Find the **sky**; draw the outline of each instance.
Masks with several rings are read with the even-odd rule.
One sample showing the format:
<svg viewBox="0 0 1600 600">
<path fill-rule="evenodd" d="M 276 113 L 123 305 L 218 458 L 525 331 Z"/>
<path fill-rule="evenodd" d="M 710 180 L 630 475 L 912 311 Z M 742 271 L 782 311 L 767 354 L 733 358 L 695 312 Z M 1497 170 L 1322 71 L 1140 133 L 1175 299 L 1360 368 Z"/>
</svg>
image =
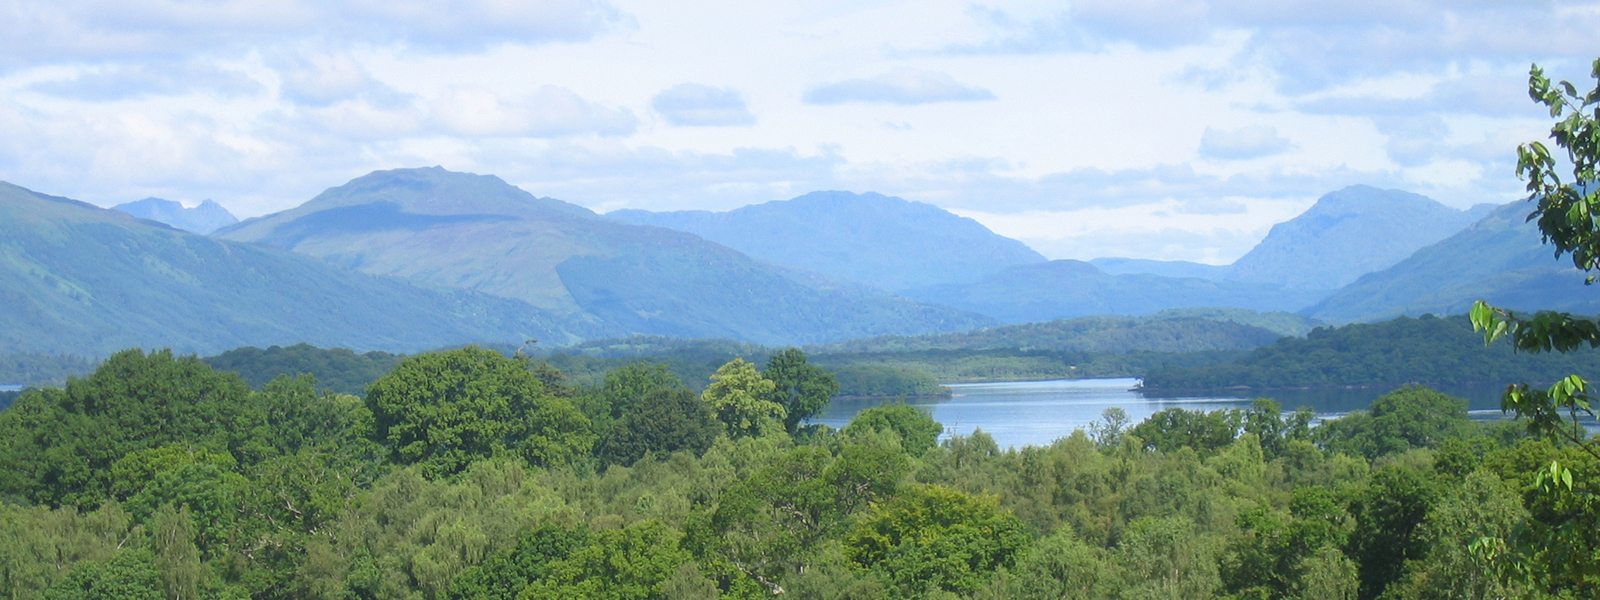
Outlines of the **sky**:
<svg viewBox="0 0 1600 600">
<path fill-rule="evenodd" d="M 538 196 L 556 197 L 597 210 L 725 210 L 821 190 L 873 191 L 934 204 L 1025 242 L 1051 259 L 1119 256 L 1225 264 L 1245 253 L 1275 224 L 1306 210 L 1320 195 L 1355 183 L 1419 192 L 1456 208 L 1523 197 L 1514 169 L 1516 144 L 1547 137 L 1551 119 L 1525 94 L 1530 63 L 1585 87 L 1599 50 L 1600 2 L 1472 0 L 1085 0 L 1074 2 L 848 1 L 775 2 L 584 0 L 0 0 L 0 180 L 105 206 L 155 196 L 193 204 L 212 198 L 243 218 L 284 210 L 372 170 L 424 166 L 495 175 Z"/>
</svg>

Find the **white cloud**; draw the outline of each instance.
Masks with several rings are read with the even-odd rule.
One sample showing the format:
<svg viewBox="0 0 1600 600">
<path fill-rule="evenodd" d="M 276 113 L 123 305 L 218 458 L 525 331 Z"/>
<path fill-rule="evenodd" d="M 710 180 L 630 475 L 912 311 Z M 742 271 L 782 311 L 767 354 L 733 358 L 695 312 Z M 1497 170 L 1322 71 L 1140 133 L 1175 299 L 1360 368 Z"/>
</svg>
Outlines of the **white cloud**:
<svg viewBox="0 0 1600 600">
<path fill-rule="evenodd" d="M 261 83 L 246 73 L 195 60 L 180 61 L 164 60 L 140 64 L 110 64 L 80 69 L 69 79 L 50 79 L 30 84 L 27 90 L 68 99 L 99 102 L 158 96 L 177 96 L 199 93 L 230 97 L 258 94 L 264 89 Z"/>
<path fill-rule="evenodd" d="M 1593 52 L 1592 33 L 1600 23 L 1600 14 L 1587 2 L 1519 2 L 1420 0 L 1078 0 L 1070 9 L 1033 13 L 981 5 L 968 13 L 987 33 L 978 40 L 946 44 L 939 52 L 975 55 L 1102 52 L 1127 44 L 1155 50 L 1207 43 L 1230 31 L 1248 31 L 1250 39 L 1230 68 L 1262 67 L 1271 71 L 1282 89 L 1296 94 L 1324 89 L 1362 78 L 1401 72 L 1435 73 L 1474 61 L 1524 65 L 1531 60 Z"/>
<path fill-rule="evenodd" d="M 957 102 L 995 100 L 995 95 L 987 89 L 958 82 L 948 74 L 905 68 L 897 68 L 887 73 L 866 79 L 850 79 L 812 87 L 803 95 L 805 103 L 817 105 L 831 105 L 854 102 L 910 105 L 943 102 Z"/>
<path fill-rule="evenodd" d="M 1308 114 L 1386 117 L 1412 115 L 1468 115 L 1492 117 L 1541 117 L 1546 111 L 1531 100 L 1527 93 L 1527 73 L 1519 70 L 1472 74 L 1441 80 L 1431 85 L 1425 94 L 1414 96 L 1388 96 L 1369 94 L 1325 94 L 1296 101 L 1292 104 L 1296 111 Z"/>
<path fill-rule="evenodd" d="M 533 93 L 522 97 L 507 98 L 483 88 L 468 86 L 453 86 L 430 105 L 434 119 L 448 131 L 459 135 L 491 137 L 554 137 L 591 134 L 610 136 L 631 134 L 637 126 L 637 118 L 626 108 L 609 108 L 586 101 L 570 90 L 546 84 Z"/>
<path fill-rule="evenodd" d="M 183 57 L 199 52 L 242 49 L 294 39 L 330 39 L 378 44 L 399 43 L 432 50 L 473 51 L 503 43 L 536 44 L 590 39 L 627 21 L 611 4 L 593 0 L 469 0 L 430 3 L 424 0 L 224 0 L 204 2 L 173 0 L 15 0 L 0 6 L 0 39 L 7 39 L 7 51 L 0 55 L 0 68 L 78 61 L 125 60 L 141 57 Z"/>
<path fill-rule="evenodd" d="M 1228 160 L 1252 159 L 1282 153 L 1291 147 L 1289 140 L 1280 136 L 1276 128 L 1268 125 L 1255 125 L 1233 130 L 1219 130 L 1207 127 L 1202 137 L 1199 150 L 1200 154 L 1207 157 Z"/>
<path fill-rule="evenodd" d="M 682 83 L 663 90 L 654 96 L 651 103 L 653 108 L 671 124 L 679 126 L 742 126 L 755 124 L 755 117 L 749 110 L 741 92 L 732 88 L 721 88 L 695 83 Z"/>
<path fill-rule="evenodd" d="M 364 66 L 347 52 L 321 52 L 289 53 L 276 60 L 277 71 L 281 78 L 280 95 L 295 104 L 317 107 L 324 107 L 341 101 L 359 99 L 379 106 L 397 106 L 407 101 L 406 96 L 384 83 L 375 79 Z"/>
<path fill-rule="evenodd" d="M 1533 4 L 1508 13 L 1487 2 L 1412 0 L 1337 2 L 1077 1 L 1071 5 L 1005 0 L 974 9 L 967 0 L 754 3 L 717 0 L 695 12 L 661 0 L 417 3 L 209 0 L 19 1 L 0 5 L 0 33 L 11 51 L 0 57 L 0 179 L 105 205 L 143 197 L 214 198 L 245 216 L 287 208 L 370 170 L 425 165 L 497 174 L 530 190 L 598 208 L 724 209 L 826 189 L 877 191 L 987 215 L 1027 215 L 1072 235 L 1035 236 L 1051 256 L 1092 257 L 1091 248 L 1224 262 L 1259 230 L 1252 224 L 1353 182 L 1416 191 L 1456 206 L 1521 197 L 1511 161 L 1516 143 L 1544 137 L 1550 121 L 1525 95 L 1527 62 L 1538 61 L 1569 80 L 1586 77 L 1595 6 Z"/>
</svg>

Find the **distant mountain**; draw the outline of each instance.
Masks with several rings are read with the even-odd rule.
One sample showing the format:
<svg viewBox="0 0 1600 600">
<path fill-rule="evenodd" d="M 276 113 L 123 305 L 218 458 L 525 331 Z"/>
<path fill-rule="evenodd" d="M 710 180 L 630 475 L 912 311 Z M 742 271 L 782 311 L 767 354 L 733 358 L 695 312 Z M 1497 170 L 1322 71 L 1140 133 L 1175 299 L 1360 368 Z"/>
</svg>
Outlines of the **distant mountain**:
<svg viewBox="0 0 1600 600">
<path fill-rule="evenodd" d="M 169 347 L 181 352 L 213 352 L 245 345 L 308 343 L 364 349 L 408 351 L 482 341 L 520 342 L 529 337 L 556 343 L 607 334 L 600 328 L 570 329 L 550 314 L 519 301 L 456 290 L 436 289 L 401 280 L 356 273 L 315 259 L 259 246 L 213 239 L 72 200 L 40 194 L 0 182 L 0 353 L 47 353 L 103 355 L 129 347 Z"/>
<path fill-rule="evenodd" d="M 1217 281 L 1195 278 L 1175 278 L 1144 274 L 1111 275 L 1086 262 L 1071 260 L 1057 260 L 1044 263 L 1012 267 L 973 283 L 924 287 L 902 292 L 906 297 L 926 302 L 943 304 L 991 316 L 1007 323 L 1035 322 L 1094 315 L 1146 315 L 1169 309 L 1200 307 L 1227 307 L 1266 311 L 1296 310 L 1320 299 L 1326 292 L 1318 290 L 1286 289 L 1277 286 L 1247 282 Z"/>
<path fill-rule="evenodd" d="M 1428 313 L 1442 315 L 1463 313 L 1479 298 L 1499 306 L 1524 310 L 1549 309 L 1588 314 L 1600 314 L 1600 288 L 1584 285 L 1585 275 L 1573 267 L 1569 259 L 1555 259 L 1552 247 L 1543 244 L 1537 224 L 1524 221 L 1532 206 L 1524 202 L 1515 202 L 1499 207 L 1481 220 L 1449 238 L 1422 249 L 1394 266 L 1362 277 L 1301 313 L 1329 322 L 1379 321 L 1403 315 L 1416 316 Z"/>
<path fill-rule="evenodd" d="M 787 200 L 747 206 L 727 212 L 691 211 L 667 212 L 620 210 L 605 215 L 617 221 L 668 228 L 691 233 L 766 261 L 815 271 L 824 275 L 872 284 L 889 290 L 974 281 L 1010 266 L 1044 262 L 1045 258 L 1021 242 L 995 234 L 977 221 L 958 216 L 932 205 L 874 193 L 859 194 L 837 191 L 818 191 Z"/>
<path fill-rule="evenodd" d="M 979 315 L 805 281 L 731 249 L 682 232 L 609 220 L 581 207 L 553 199 L 536 197 L 495 177 L 451 172 L 437 167 L 374 172 L 327 191 L 295 209 L 245 221 L 215 234 L 226 239 L 264 243 L 374 274 L 394 275 L 526 301 L 576 322 L 586 322 L 624 333 L 689 337 L 724 337 L 769 344 L 809 343 L 888 333 L 919 333 L 967 329 L 991 322 Z"/>
<path fill-rule="evenodd" d="M 1273 227 L 1266 238 L 1229 268 L 1227 280 L 1272 284 L 1301 289 L 1338 289 L 1365 274 L 1391 267 L 1422 248 L 1457 233 L 1486 214 L 1494 207 L 1485 204 L 1466 211 L 1453 209 L 1424 196 L 1398 190 L 1383 190 L 1358 184 L 1325 195 L 1303 214 Z"/>
<path fill-rule="evenodd" d="M 226 226 L 237 223 L 238 219 L 223 207 L 212 200 L 206 200 L 194 208 L 187 208 L 177 202 L 152 197 L 137 201 L 118 205 L 112 208 L 140 218 L 160 222 L 187 231 L 204 235 Z"/>
<path fill-rule="evenodd" d="M 1093 259 L 1088 262 L 1110 275 L 1137 274 L 1149 274 L 1167 277 L 1208 279 L 1213 280 L 1224 280 L 1231 269 L 1231 265 L 1212 265 L 1187 261 L 1161 261 L 1157 260 L 1107 257 Z"/>
<path fill-rule="evenodd" d="M 1316 321 L 1290 313 L 1262 313 L 1233 309 L 1219 309 L 1215 311 L 1167 311 L 1144 317 L 1097 316 L 1004 326 L 959 333 L 934 334 L 918 336 L 884 336 L 806 347 L 807 351 L 815 353 L 859 353 L 914 352 L 928 350 L 983 350 L 1009 348 L 1025 350 L 1046 350 L 1123 353 L 1133 351 L 1176 352 L 1251 349 L 1270 344 L 1290 333 L 1275 331 L 1248 322 L 1290 326 L 1292 330 L 1309 330 Z"/>
</svg>

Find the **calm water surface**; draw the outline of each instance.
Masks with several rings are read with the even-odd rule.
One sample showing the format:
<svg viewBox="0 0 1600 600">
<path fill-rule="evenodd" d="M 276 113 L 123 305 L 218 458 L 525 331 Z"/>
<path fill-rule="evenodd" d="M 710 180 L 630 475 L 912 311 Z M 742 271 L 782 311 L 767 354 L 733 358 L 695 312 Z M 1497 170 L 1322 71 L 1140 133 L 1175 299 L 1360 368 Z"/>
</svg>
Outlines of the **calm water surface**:
<svg viewBox="0 0 1600 600">
<path fill-rule="evenodd" d="M 1247 407 L 1255 396 L 1274 397 L 1287 411 L 1305 405 L 1324 417 L 1337 416 L 1355 409 L 1363 409 L 1388 390 L 1299 390 L 1229 395 L 1158 397 L 1134 391 L 1140 380 L 1127 378 L 950 384 L 952 398 L 912 400 L 906 403 L 925 409 L 946 428 L 946 438 L 951 434 L 969 435 L 979 428 L 993 436 L 999 446 L 1047 445 L 1099 419 L 1106 408 L 1121 407 L 1135 424 L 1159 411 L 1171 408 L 1206 411 Z M 1440 390 L 1467 399 L 1474 418 L 1499 418 L 1499 388 L 1466 388 Z M 812 422 L 843 428 L 859 411 L 886 403 L 886 400 L 835 400 Z"/>
</svg>

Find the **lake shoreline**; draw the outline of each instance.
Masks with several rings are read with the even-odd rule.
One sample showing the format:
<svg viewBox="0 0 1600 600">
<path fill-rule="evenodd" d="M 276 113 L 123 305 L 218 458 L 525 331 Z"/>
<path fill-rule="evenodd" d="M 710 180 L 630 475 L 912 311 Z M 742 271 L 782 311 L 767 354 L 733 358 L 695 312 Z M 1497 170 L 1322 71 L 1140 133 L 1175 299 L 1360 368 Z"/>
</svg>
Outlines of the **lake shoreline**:
<svg viewBox="0 0 1600 600">
<path fill-rule="evenodd" d="M 1412 385 L 1416 385 L 1447 393 L 1451 390 L 1469 389 L 1476 390 L 1505 388 L 1507 382 L 1476 382 L 1444 384 L 1416 382 L 1386 383 L 1334 385 L 1294 386 L 1247 386 L 1203 387 L 1155 387 L 1137 386 L 1134 391 L 1153 397 L 1180 397 L 1194 395 L 1287 392 L 1348 391 L 1377 391 L 1384 393 Z M 1550 385 L 1548 383 L 1533 383 L 1534 386 Z"/>
<path fill-rule="evenodd" d="M 953 397 L 949 392 L 941 394 L 899 395 L 875 395 L 853 396 L 832 396 L 829 401 L 850 401 L 883 400 L 890 401 L 899 399 L 910 400 L 928 400 L 947 399 Z"/>
</svg>

